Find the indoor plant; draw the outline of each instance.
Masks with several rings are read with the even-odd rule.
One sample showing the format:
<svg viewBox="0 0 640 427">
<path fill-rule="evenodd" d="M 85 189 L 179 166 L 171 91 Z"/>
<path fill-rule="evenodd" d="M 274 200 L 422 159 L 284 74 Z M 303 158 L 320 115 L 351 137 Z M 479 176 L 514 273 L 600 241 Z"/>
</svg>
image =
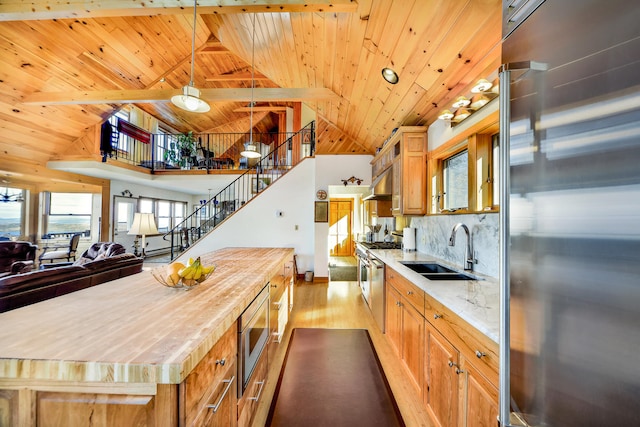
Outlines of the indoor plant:
<svg viewBox="0 0 640 427">
<path fill-rule="evenodd" d="M 174 141 L 170 142 L 168 149 L 164 152 L 164 159 L 174 164 L 180 165 L 181 168 L 190 168 L 196 155 L 196 139 L 194 136 L 192 131 L 186 133 L 177 135 Z"/>
</svg>

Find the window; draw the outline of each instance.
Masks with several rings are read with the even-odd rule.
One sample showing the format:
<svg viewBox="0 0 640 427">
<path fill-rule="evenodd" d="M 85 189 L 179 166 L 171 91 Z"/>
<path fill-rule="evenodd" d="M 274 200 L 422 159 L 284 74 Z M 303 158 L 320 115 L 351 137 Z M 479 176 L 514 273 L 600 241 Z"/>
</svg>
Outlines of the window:
<svg viewBox="0 0 640 427">
<path fill-rule="evenodd" d="M 14 238 L 16 239 L 23 234 L 21 230 L 23 206 L 22 200 L 18 199 L 18 195 L 23 194 L 23 190 L 14 188 L 1 188 L 7 197 L 11 196 L 11 200 L 4 203 L 0 203 L 0 237 L 9 238 L 9 239 Z"/>
<path fill-rule="evenodd" d="M 77 233 L 81 233 L 85 236 L 90 236 L 92 212 L 93 196 L 91 193 L 49 193 L 49 202 L 46 223 L 46 233 L 48 237 L 65 236 L 71 235 Z"/>
<path fill-rule="evenodd" d="M 485 212 L 496 212 L 499 208 L 499 151 L 498 116 L 497 111 L 476 124 L 474 128 L 456 135 L 446 142 L 428 153 L 428 175 L 430 182 L 428 191 L 431 202 L 429 214 Z"/>
<path fill-rule="evenodd" d="M 119 198 L 117 205 L 117 212 L 113 212 L 117 219 L 118 231 L 128 231 L 131 226 L 135 212 L 146 213 L 153 213 L 155 217 L 157 228 L 160 233 L 165 233 L 170 231 L 184 220 L 187 204 L 184 202 L 165 200 L 146 198 L 135 199 L 125 198 Z"/>
<path fill-rule="evenodd" d="M 171 227 L 171 202 L 165 201 L 158 201 L 157 206 L 158 207 L 157 214 L 157 220 L 158 222 L 157 227 L 160 232 L 166 232 L 170 231 Z"/>
<path fill-rule="evenodd" d="M 444 192 L 444 210 L 452 210 L 465 209 L 469 206 L 468 193 L 468 186 L 469 182 L 468 175 L 468 150 L 465 150 L 444 160 L 443 186 Z"/>
<path fill-rule="evenodd" d="M 117 149 L 121 152 L 125 153 L 129 151 L 130 145 L 130 137 L 122 133 L 118 133 Z M 117 112 L 109 118 L 109 122 L 113 125 L 114 130 L 117 129 L 118 119 L 123 120 L 129 122 L 129 112 L 124 109 Z"/>
</svg>

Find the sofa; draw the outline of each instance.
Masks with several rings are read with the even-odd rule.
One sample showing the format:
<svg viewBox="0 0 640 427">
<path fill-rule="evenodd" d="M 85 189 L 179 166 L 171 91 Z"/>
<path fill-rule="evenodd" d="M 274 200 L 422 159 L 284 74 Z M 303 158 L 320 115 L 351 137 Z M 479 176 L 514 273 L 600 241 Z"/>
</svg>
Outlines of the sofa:
<svg viewBox="0 0 640 427">
<path fill-rule="evenodd" d="M 142 271 L 143 259 L 125 251 L 122 245 L 112 242 L 99 242 L 93 244 L 83 253 L 79 259 L 72 263 L 46 264 L 46 268 L 25 273 L 11 275 L 0 278 L 0 312 L 4 312 L 97 285 L 113 280 L 131 275 Z"/>
<path fill-rule="evenodd" d="M 29 271 L 33 269 L 37 248 L 37 246 L 27 241 L 0 241 L 0 277 Z"/>
</svg>

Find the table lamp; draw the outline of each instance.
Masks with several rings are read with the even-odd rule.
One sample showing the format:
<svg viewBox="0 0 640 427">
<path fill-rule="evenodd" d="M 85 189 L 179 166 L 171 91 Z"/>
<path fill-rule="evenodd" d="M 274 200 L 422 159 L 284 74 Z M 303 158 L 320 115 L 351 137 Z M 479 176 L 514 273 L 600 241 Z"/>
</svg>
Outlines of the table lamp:
<svg viewBox="0 0 640 427">
<path fill-rule="evenodd" d="M 145 237 L 147 235 L 155 235 L 159 234 L 155 222 L 154 215 L 151 213 L 135 213 L 131 228 L 130 229 L 127 234 L 130 235 L 142 235 L 142 252 L 141 250 L 142 257 L 145 257 L 145 250 L 146 246 Z M 137 246 L 136 248 L 136 256 L 137 254 Z"/>
</svg>

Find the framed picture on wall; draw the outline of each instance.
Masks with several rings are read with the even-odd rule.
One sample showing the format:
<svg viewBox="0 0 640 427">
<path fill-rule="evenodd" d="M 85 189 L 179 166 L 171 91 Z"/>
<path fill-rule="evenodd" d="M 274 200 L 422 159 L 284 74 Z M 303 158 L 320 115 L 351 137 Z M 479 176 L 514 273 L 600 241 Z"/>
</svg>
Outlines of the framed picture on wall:
<svg viewBox="0 0 640 427">
<path fill-rule="evenodd" d="M 319 223 L 328 222 L 328 202 L 326 201 L 316 201 L 315 204 L 314 215 L 315 213 L 315 222 Z"/>
</svg>

